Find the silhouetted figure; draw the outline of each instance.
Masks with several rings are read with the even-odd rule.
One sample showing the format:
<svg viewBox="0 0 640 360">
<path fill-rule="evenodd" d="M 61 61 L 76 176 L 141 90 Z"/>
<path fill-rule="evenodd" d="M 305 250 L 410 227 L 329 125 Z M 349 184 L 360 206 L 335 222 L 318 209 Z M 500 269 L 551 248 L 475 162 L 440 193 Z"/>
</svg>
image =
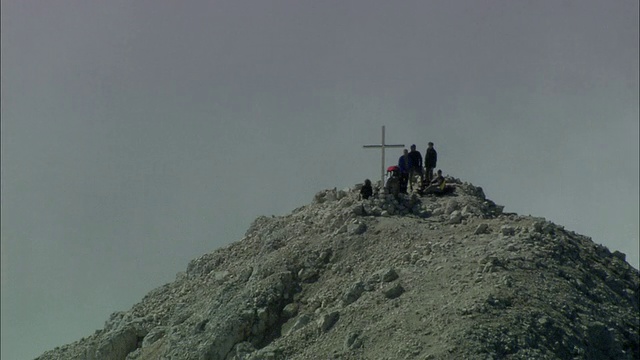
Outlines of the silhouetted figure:
<svg viewBox="0 0 640 360">
<path fill-rule="evenodd" d="M 400 192 L 407 194 L 407 185 L 409 180 L 409 176 L 410 162 L 409 153 L 407 149 L 404 149 L 403 154 L 398 161 L 399 174 L 400 182 Z"/>
<path fill-rule="evenodd" d="M 428 147 L 426 151 L 425 160 L 424 164 L 426 169 L 426 173 L 427 183 L 430 183 L 433 179 L 433 170 L 435 169 L 437 162 L 437 153 L 433 146 L 434 146 L 433 142 L 429 142 Z"/>
<path fill-rule="evenodd" d="M 412 191 L 413 189 L 413 185 L 416 180 L 416 176 L 419 176 L 421 183 L 423 180 L 423 169 L 422 156 L 420 152 L 416 150 L 416 145 L 414 144 L 410 146 L 411 150 L 408 155 L 409 157 L 409 186 Z"/>
<path fill-rule="evenodd" d="M 373 189 L 371 183 L 372 182 L 368 179 L 366 179 L 364 183 L 364 184 L 360 190 L 360 192 L 361 198 L 365 200 L 369 198 L 373 195 Z"/>
</svg>

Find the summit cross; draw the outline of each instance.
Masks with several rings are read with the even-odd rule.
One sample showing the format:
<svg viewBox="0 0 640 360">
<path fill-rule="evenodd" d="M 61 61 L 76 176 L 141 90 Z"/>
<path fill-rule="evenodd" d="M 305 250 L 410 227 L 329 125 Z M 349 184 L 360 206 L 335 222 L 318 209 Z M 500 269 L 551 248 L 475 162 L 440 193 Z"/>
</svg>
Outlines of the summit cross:
<svg viewBox="0 0 640 360">
<path fill-rule="evenodd" d="M 384 186 L 385 164 L 385 148 L 402 148 L 406 145 L 402 144 L 385 144 L 385 126 L 382 126 L 382 137 L 381 144 L 377 145 L 363 145 L 363 148 L 381 148 L 381 179 L 380 188 L 382 189 Z"/>
</svg>

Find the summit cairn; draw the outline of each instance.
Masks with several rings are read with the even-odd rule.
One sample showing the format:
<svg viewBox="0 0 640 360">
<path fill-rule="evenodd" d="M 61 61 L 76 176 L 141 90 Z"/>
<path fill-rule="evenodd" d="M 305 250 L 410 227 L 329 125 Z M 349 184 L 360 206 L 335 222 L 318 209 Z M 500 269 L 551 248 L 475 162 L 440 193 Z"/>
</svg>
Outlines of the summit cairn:
<svg viewBox="0 0 640 360">
<path fill-rule="evenodd" d="M 316 193 L 311 203 L 296 209 L 286 216 L 256 218 L 242 239 L 191 261 L 175 281 L 153 290 L 129 310 L 112 314 L 103 328 L 81 340 L 44 353 L 38 360 L 65 359 L 127 360 L 142 359 L 221 360 L 302 359 L 640 359 L 639 272 L 625 262 L 625 256 L 542 218 L 503 212 L 503 207 L 486 198 L 482 189 L 449 177 L 456 190 L 449 196 L 381 196 L 359 201 L 358 186 L 342 190 L 330 189 Z"/>
</svg>

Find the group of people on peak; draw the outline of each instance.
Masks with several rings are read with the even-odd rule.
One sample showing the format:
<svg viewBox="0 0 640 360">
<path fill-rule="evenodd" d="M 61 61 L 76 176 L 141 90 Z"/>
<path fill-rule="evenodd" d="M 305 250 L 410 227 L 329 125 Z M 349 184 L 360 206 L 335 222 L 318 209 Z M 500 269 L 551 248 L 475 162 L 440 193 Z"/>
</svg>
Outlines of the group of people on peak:
<svg viewBox="0 0 640 360">
<path fill-rule="evenodd" d="M 437 170 L 435 178 L 433 173 L 437 163 L 437 151 L 435 150 L 433 142 L 429 142 L 423 162 L 421 153 L 417 150 L 415 144 L 411 145 L 410 150 L 404 149 L 403 154 L 399 159 L 397 166 L 391 166 L 386 170 L 389 177 L 384 187 L 386 193 L 391 194 L 397 197 L 401 193 L 408 194 L 407 187 L 412 193 L 415 187 L 417 192 L 422 195 L 431 193 L 440 194 L 447 193 L 449 189 L 447 187 L 441 170 Z M 373 190 L 370 179 L 366 179 L 364 184 L 360 191 L 361 197 L 366 200 L 373 195 Z M 418 180 L 420 184 L 416 187 Z"/>
<path fill-rule="evenodd" d="M 405 193 L 406 191 L 407 182 L 411 191 L 418 176 L 420 181 L 430 183 L 433 179 L 433 170 L 435 169 L 437 162 L 437 151 L 435 150 L 433 142 L 429 141 L 424 160 L 424 170 L 423 168 L 422 154 L 416 149 L 416 145 L 414 144 L 410 146 L 411 152 L 404 148 L 403 155 L 399 158 L 397 166 L 404 190 Z"/>
</svg>

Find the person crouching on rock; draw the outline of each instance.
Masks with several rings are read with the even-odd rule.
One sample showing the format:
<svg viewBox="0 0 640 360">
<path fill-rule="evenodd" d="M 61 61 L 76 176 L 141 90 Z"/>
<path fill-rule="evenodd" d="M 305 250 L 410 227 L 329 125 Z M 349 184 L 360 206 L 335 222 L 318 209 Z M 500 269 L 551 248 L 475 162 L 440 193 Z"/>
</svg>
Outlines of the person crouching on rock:
<svg viewBox="0 0 640 360">
<path fill-rule="evenodd" d="M 422 192 L 424 194 L 432 194 L 441 195 L 453 192 L 454 188 L 451 186 L 446 185 L 446 181 L 442 174 L 442 170 L 438 170 L 437 175 L 431 182 Z"/>
<path fill-rule="evenodd" d="M 442 170 L 438 169 L 440 170 L 437 170 L 437 176 L 431 182 L 432 185 L 437 185 L 435 186 L 440 187 L 445 183 L 445 179 L 442 174 Z"/>
<path fill-rule="evenodd" d="M 366 200 L 367 199 L 373 195 L 373 191 L 371 183 L 372 182 L 368 179 L 366 179 L 364 183 L 364 184 L 360 190 L 360 194 L 361 198 L 362 199 Z"/>
<path fill-rule="evenodd" d="M 401 188 L 400 169 L 396 166 L 392 166 L 387 169 L 387 173 L 391 173 L 391 174 L 385 186 L 386 193 L 393 195 L 397 199 L 398 199 Z"/>
</svg>

